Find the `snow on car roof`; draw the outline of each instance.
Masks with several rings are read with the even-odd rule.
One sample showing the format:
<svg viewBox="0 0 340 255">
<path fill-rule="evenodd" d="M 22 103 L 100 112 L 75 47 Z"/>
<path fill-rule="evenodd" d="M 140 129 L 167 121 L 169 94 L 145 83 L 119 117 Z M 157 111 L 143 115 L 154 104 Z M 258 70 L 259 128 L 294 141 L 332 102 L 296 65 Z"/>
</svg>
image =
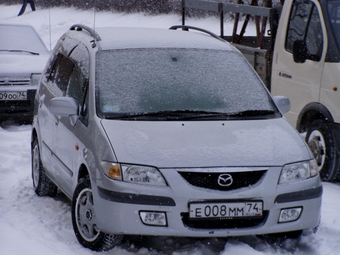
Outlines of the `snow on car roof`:
<svg viewBox="0 0 340 255">
<path fill-rule="evenodd" d="M 228 43 L 213 37 L 205 33 L 190 30 L 190 33 L 189 31 L 148 28 L 133 28 L 103 27 L 95 29 L 101 38 L 101 41 L 98 42 L 99 46 L 102 50 L 113 49 L 138 48 L 198 48 L 207 49 L 234 50 L 232 46 Z"/>
</svg>

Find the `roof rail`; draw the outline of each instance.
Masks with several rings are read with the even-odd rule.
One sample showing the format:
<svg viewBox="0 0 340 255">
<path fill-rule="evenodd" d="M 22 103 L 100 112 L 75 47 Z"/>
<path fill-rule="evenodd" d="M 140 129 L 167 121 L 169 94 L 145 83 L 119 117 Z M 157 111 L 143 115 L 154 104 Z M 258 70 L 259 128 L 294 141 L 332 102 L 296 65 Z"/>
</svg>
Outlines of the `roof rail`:
<svg viewBox="0 0 340 255">
<path fill-rule="evenodd" d="M 220 40 L 225 41 L 222 38 L 217 35 L 216 34 L 204 29 L 197 27 L 185 25 L 175 25 L 173 26 L 168 29 L 173 30 L 181 29 L 185 31 L 189 31 L 189 29 L 194 30 L 195 30 L 208 34 L 213 37 Z"/>
<path fill-rule="evenodd" d="M 96 41 L 101 41 L 101 39 L 98 33 L 93 29 L 87 26 L 80 24 L 75 24 L 70 27 L 70 30 L 80 31 L 85 30 L 90 33 L 91 36 L 95 38 Z"/>
</svg>

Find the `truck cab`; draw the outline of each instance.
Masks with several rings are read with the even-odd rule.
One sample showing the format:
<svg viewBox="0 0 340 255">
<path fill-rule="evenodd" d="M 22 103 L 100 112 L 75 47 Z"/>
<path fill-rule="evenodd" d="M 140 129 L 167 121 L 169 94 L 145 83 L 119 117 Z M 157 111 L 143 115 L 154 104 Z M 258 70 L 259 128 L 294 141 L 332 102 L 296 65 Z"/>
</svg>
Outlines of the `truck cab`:
<svg viewBox="0 0 340 255">
<path fill-rule="evenodd" d="M 257 72 L 259 76 L 274 96 L 281 95 L 289 98 L 291 102 L 291 110 L 284 115 L 289 121 L 305 138 L 317 162 L 321 177 L 323 181 L 334 181 L 340 179 L 340 110 L 340 92 L 338 83 L 340 71 L 340 0 L 287 0 L 274 3 L 270 0 L 263 0 L 260 7 L 259 1 L 252 1 L 250 5 L 246 5 L 240 0 L 235 4 L 202 0 L 183 0 L 182 25 L 185 21 L 186 10 L 196 9 L 218 13 L 220 17 L 220 37 L 230 42 L 239 49 Z M 226 35 L 224 30 L 225 16 L 233 12 L 234 26 L 231 35 Z M 245 35 L 247 25 L 252 18 L 256 28 L 256 35 Z M 238 25 L 243 22 L 243 25 L 239 31 Z"/>
<path fill-rule="evenodd" d="M 339 85 L 340 61 L 340 53 L 339 49 L 340 43 L 340 1 L 332 0 L 322 0 L 318 1 L 310 0 L 286 0 L 283 7 L 275 40 L 272 63 L 271 90 L 272 95 L 283 95 L 289 98 L 291 102 L 291 109 L 285 116 L 298 131 L 306 135 L 306 140 L 317 161 L 322 179 L 326 181 L 334 181 L 339 175 L 339 158 L 340 138 L 339 134 L 340 126 L 340 89 Z"/>
</svg>

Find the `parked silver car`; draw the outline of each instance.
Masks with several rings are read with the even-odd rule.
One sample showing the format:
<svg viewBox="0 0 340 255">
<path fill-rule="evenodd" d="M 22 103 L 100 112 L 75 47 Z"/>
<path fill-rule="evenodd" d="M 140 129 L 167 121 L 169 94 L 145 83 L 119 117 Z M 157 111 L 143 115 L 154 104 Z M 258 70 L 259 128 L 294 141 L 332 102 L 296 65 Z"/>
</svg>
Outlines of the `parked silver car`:
<svg viewBox="0 0 340 255">
<path fill-rule="evenodd" d="M 0 121 L 11 119 L 18 121 L 31 123 L 33 116 L 34 99 L 36 90 L 43 70 L 46 65 L 49 56 L 49 52 L 38 34 L 32 26 L 23 24 L 1 23 L 0 28 L 1 39 L 0 42 Z"/>
<path fill-rule="evenodd" d="M 286 235 L 295 235 L 315 230 L 319 224 L 322 193 L 322 186 L 314 158 L 304 140 L 282 115 L 289 110 L 290 102 L 286 97 L 272 97 L 250 65 L 235 48 L 208 31 L 191 27 L 175 26 L 170 29 L 122 28 L 97 28 L 93 30 L 83 25 L 74 25 L 61 38 L 53 51 L 53 55 L 44 72 L 36 94 L 36 110 L 33 121 L 32 140 L 32 175 L 35 192 L 39 195 L 55 195 L 59 187 L 72 201 L 72 220 L 75 233 L 82 246 L 95 250 L 107 250 L 120 243 L 123 235 L 149 235 L 203 237 L 219 237 L 282 233 Z"/>
</svg>

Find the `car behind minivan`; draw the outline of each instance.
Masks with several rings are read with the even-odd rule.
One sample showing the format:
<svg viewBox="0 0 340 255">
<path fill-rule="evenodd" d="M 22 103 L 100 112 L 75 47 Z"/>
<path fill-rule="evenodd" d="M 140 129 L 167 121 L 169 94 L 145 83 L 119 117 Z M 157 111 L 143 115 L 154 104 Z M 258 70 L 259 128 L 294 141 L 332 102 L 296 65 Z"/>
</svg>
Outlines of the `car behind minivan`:
<svg viewBox="0 0 340 255">
<path fill-rule="evenodd" d="M 289 110 L 290 104 L 287 98 L 278 96 L 273 98 L 246 59 L 233 46 L 207 31 L 189 26 L 175 26 L 170 29 L 132 28 L 100 28 L 92 29 L 82 25 L 74 25 L 59 40 L 45 69 L 37 91 L 32 133 L 32 175 L 35 192 L 40 196 L 46 195 L 54 196 L 59 188 L 72 202 L 72 222 L 76 237 L 83 246 L 98 251 L 110 249 L 120 243 L 123 235 L 148 235 L 202 237 L 223 237 L 280 233 L 286 236 L 297 236 L 315 231 L 319 225 L 322 187 L 314 158 L 304 140 L 282 115 Z"/>
<path fill-rule="evenodd" d="M 0 122 L 13 121 L 20 123 L 32 123 L 35 93 L 43 70 L 49 57 L 49 52 L 39 35 L 31 25 L 1 22 L 0 27 L 0 32 L 1 36 L 0 45 Z"/>
</svg>

